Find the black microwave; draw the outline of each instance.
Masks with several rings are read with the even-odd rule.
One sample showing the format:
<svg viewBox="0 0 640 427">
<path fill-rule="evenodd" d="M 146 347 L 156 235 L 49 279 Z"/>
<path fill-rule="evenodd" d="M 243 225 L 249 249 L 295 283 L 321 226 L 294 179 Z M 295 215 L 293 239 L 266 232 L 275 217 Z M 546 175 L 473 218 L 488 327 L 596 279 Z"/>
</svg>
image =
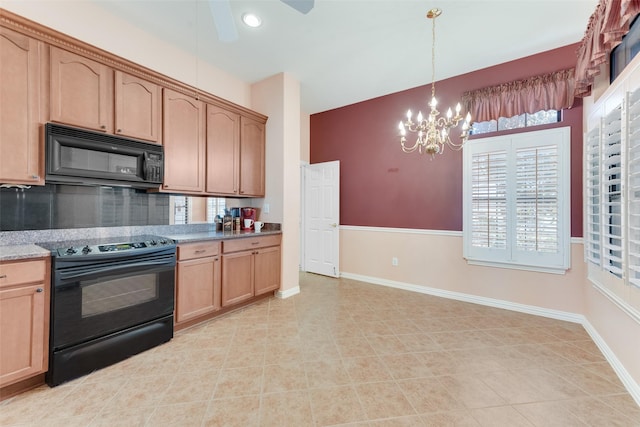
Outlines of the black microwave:
<svg viewBox="0 0 640 427">
<path fill-rule="evenodd" d="M 46 171 L 45 182 L 55 184 L 98 185 L 111 186 L 124 186 L 136 188 L 156 188 L 162 184 L 164 172 L 164 146 L 140 141 L 51 123 L 46 123 L 45 128 L 46 160 Z"/>
</svg>

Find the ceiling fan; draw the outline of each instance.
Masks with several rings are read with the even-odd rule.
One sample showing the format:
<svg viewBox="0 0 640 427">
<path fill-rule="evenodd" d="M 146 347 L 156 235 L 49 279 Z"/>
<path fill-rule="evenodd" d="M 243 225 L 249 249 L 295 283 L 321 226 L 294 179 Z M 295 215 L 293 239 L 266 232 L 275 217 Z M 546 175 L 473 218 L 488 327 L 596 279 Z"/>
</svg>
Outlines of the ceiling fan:
<svg viewBox="0 0 640 427">
<path fill-rule="evenodd" d="M 209 0 L 209 5 L 218 35 L 218 39 L 223 42 L 232 42 L 238 39 L 238 35 L 230 4 L 230 0 Z M 281 2 L 286 4 L 301 13 L 306 14 L 313 9 L 315 0 L 280 0 Z"/>
</svg>

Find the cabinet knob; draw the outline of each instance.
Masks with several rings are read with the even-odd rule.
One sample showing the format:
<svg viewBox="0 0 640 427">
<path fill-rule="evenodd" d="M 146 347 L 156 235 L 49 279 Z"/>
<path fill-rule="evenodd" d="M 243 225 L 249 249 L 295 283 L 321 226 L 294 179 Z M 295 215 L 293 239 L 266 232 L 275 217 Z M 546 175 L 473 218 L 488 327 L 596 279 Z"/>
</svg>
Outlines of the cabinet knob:
<svg viewBox="0 0 640 427">
<path fill-rule="evenodd" d="M 116 131 L 117 133 L 121 133 L 123 131 L 121 129 L 117 129 Z"/>
<path fill-rule="evenodd" d="M 203 253 L 206 251 L 203 249 L 201 250 L 195 250 L 195 251 L 194 253 L 196 254 Z"/>
<path fill-rule="evenodd" d="M 31 178 L 35 180 L 38 180 L 39 179 L 39 175 L 31 175 Z"/>
<path fill-rule="evenodd" d="M 101 124 L 100 129 L 106 129 L 106 125 L 102 125 Z"/>
<path fill-rule="evenodd" d="M 37 288 L 36 291 L 37 293 L 41 293 L 45 290 L 42 288 Z"/>
<path fill-rule="evenodd" d="M 7 277 L 7 275 L 5 274 L 1 275 L 0 274 L 0 279 L 3 279 Z"/>
</svg>

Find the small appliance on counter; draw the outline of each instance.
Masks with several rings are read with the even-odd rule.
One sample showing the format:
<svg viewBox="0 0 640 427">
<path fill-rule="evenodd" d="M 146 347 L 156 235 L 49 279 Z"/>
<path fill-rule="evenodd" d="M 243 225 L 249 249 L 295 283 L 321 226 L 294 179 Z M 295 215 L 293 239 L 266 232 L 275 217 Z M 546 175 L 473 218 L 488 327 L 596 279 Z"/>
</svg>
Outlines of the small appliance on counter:
<svg viewBox="0 0 640 427">
<path fill-rule="evenodd" d="M 254 223 L 257 219 L 257 208 L 246 207 L 241 209 L 241 224 L 243 225 L 243 229 L 250 230 L 254 228 Z M 248 219 L 252 221 L 244 222 Z M 249 226 L 245 226 L 245 224 L 249 224 Z"/>
</svg>

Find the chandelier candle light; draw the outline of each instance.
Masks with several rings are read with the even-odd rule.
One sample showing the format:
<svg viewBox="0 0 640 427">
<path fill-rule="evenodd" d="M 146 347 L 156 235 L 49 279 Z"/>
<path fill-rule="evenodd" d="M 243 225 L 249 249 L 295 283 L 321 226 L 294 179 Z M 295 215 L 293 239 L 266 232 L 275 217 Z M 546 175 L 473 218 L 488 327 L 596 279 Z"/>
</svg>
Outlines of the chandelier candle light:
<svg viewBox="0 0 640 427">
<path fill-rule="evenodd" d="M 437 103 L 435 95 L 435 19 L 443 12 L 439 9 L 435 8 L 428 11 L 426 17 L 432 20 L 432 76 L 430 112 L 427 118 L 423 117 L 421 112 L 418 113 L 417 122 L 413 122 L 411 110 L 407 111 L 407 120 L 399 124 L 402 151 L 409 153 L 417 150 L 421 153 L 431 154 L 432 158 L 437 154 L 442 154 L 445 144 L 455 150 L 460 150 L 468 138 L 472 116 L 468 112 L 462 126 L 461 141 L 458 145 L 451 140 L 449 133 L 450 129 L 457 126 L 463 118 L 460 113 L 461 109 L 460 102 L 455 107 L 455 117 L 449 107 L 445 117 L 438 117 L 441 113 L 436 109 Z M 407 131 L 418 134 L 413 146 L 406 146 L 406 137 Z"/>
</svg>

